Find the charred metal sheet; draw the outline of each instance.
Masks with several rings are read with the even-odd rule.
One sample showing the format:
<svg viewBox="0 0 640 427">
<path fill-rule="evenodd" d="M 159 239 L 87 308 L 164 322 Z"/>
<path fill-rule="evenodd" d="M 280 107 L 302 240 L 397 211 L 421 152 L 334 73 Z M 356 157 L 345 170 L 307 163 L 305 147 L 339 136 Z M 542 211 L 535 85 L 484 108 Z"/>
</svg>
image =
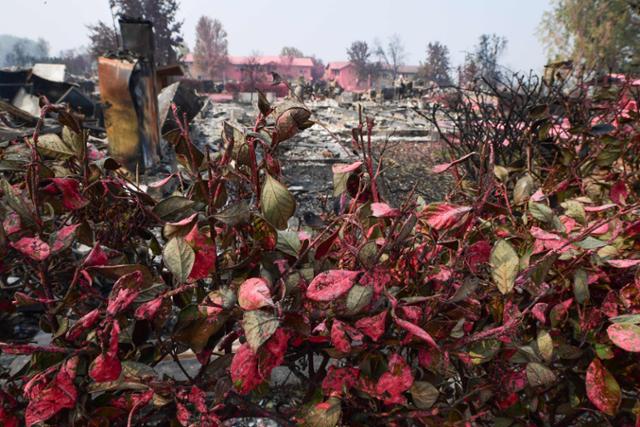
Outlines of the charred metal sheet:
<svg viewBox="0 0 640 427">
<path fill-rule="evenodd" d="M 66 93 L 73 85 L 69 83 L 63 82 L 52 81 L 33 74 L 30 78 L 30 82 L 32 83 L 32 94 L 36 96 L 46 96 L 50 102 L 54 102 Z"/>
<path fill-rule="evenodd" d="M 153 78 L 150 78 L 146 61 L 129 58 L 112 58 L 100 57 L 98 63 L 99 85 L 104 108 L 105 124 L 109 141 L 109 149 L 112 156 L 131 171 L 153 169 L 159 162 L 159 132 L 157 108 Z"/>
<path fill-rule="evenodd" d="M 176 82 L 168 86 L 161 91 L 158 97 L 159 115 L 162 135 L 178 127 L 176 122 L 170 109 L 171 104 L 175 103 L 181 118 L 184 113 L 189 122 L 200 112 L 204 104 L 204 99 L 196 94 L 195 90 L 185 85 L 180 82 Z"/>
</svg>

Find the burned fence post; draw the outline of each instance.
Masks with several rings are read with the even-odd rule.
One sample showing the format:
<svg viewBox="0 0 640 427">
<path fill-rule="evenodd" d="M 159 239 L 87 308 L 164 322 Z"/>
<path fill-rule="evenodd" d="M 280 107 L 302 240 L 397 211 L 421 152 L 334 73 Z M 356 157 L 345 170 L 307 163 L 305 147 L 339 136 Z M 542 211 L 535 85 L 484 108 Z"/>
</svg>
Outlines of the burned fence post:
<svg viewBox="0 0 640 427">
<path fill-rule="evenodd" d="M 159 162 L 160 132 L 159 126 L 152 22 L 135 19 L 120 19 L 124 52 L 112 57 L 100 57 L 98 71 L 100 83 L 100 91 L 105 110 L 105 124 L 109 141 L 109 149 L 112 156 L 131 171 L 138 170 L 142 171 L 155 169 Z"/>
</svg>

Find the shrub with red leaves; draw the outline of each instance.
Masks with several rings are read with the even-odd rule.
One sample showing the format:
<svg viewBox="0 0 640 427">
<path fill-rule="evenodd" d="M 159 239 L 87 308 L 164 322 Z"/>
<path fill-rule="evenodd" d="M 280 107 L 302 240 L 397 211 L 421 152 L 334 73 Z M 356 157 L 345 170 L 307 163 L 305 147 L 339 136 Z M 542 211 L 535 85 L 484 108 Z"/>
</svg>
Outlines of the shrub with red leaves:
<svg viewBox="0 0 640 427">
<path fill-rule="evenodd" d="M 282 178 L 276 150 L 280 142 L 311 125 L 309 109 L 290 100 L 273 107 L 261 96 L 256 124 L 249 130 L 227 122 L 222 130 L 224 145 L 219 153 L 203 152 L 190 141 L 187 122 L 170 138 L 178 156 L 180 189 L 165 199 L 158 195 L 171 179 L 161 180 L 144 192 L 110 161 L 89 162 L 86 133 L 69 113 L 57 111 L 64 128 L 61 135 L 39 135 L 12 145 L 11 162 L 3 165 L 0 240 L 0 276 L 2 305 L 7 311 L 36 313 L 50 344 L 33 344 L 11 337 L 0 343 L 4 359 L 15 363 L 0 367 L 0 423 L 9 425 L 46 423 L 50 425 L 216 425 L 240 417 L 268 417 L 283 425 L 331 426 L 344 425 L 564 425 L 591 424 L 631 425 L 637 422 L 640 319 L 638 158 L 640 139 L 635 87 L 622 85 L 576 102 L 531 109 L 532 121 L 519 114 L 507 118 L 527 143 L 553 145 L 551 158 L 533 147 L 511 162 L 515 153 L 501 140 L 486 139 L 433 170 L 454 175 L 457 184 L 445 201 L 428 205 L 409 194 L 402 206 L 392 207 L 383 200 L 376 187 L 384 159 L 374 158 L 374 120 L 363 118 L 353 132 L 352 147 L 361 158 L 353 164 L 333 167 L 335 195 L 341 198 L 341 214 L 325 214 L 323 230 L 291 230 L 287 226 L 297 207 Z M 160 373 L 159 364 L 174 364 L 183 375 L 172 379 Z M 184 367 L 186 359 L 199 362 L 195 370 Z M 468 169 L 474 169 L 474 182 L 467 181 Z M 265 397 L 280 402 L 262 406 Z"/>
</svg>

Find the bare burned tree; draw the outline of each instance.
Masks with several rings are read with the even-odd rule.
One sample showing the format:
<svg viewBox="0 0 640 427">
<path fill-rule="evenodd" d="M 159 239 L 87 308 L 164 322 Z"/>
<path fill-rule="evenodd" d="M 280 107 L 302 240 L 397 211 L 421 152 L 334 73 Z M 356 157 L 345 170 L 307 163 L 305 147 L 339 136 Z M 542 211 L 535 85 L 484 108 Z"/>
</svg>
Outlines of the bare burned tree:
<svg viewBox="0 0 640 427">
<path fill-rule="evenodd" d="M 347 50 L 347 53 L 350 63 L 353 64 L 360 79 L 365 79 L 370 75 L 371 67 L 371 63 L 370 58 L 372 53 L 369 48 L 368 44 L 364 41 L 354 41 Z"/>
<path fill-rule="evenodd" d="M 406 57 L 406 51 L 403 42 L 398 34 L 393 34 L 389 38 L 385 49 L 380 42 L 376 41 L 375 52 L 381 62 L 385 64 L 387 69 L 391 72 L 392 81 L 395 82 L 398 76 L 400 67 L 404 65 L 404 61 Z"/>
<path fill-rule="evenodd" d="M 280 56 L 286 57 L 297 58 L 304 57 L 304 56 L 303 52 L 299 49 L 295 47 L 291 46 L 284 46 L 280 52 Z"/>
<path fill-rule="evenodd" d="M 116 50 L 118 47 L 118 36 L 112 27 L 102 21 L 98 21 L 98 23 L 88 26 L 90 43 L 90 52 L 93 57 L 101 56 L 102 55 L 109 51 Z"/>
<path fill-rule="evenodd" d="M 219 20 L 203 16 L 199 20 L 196 27 L 196 42 L 194 50 L 194 64 L 200 75 L 204 75 L 213 80 L 218 80 L 222 78 L 222 74 L 228 58 L 228 51 L 227 34 Z"/>
</svg>

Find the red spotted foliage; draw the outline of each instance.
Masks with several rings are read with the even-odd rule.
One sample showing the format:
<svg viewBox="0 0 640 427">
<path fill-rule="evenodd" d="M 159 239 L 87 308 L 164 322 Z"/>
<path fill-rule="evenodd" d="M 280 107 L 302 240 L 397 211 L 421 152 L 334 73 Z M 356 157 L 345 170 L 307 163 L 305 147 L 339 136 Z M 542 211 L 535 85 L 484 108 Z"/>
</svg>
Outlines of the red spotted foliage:
<svg viewBox="0 0 640 427">
<path fill-rule="evenodd" d="M 323 214 L 324 230 L 289 228 L 297 203 L 285 184 L 277 154 L 278 144 L 312 124 L 308 108 L 290 100 L 271 107 L 261 96 L 256 124 L 248 130 L 229 121 L 221 130 L 224 143 L 217 152 L 203 151 L 191 142 L 187 123 L 168 137 L 180 163 L 177 172 L 144 188 L 112 160 L 89 161 L 87 135 L 76 118 L 57 106 L 45 105 L 65 125 L 60 135 L 39 135 L 12 143 L 1 160 L 0 299 L 4 320 L 37 315 L 42 341 L 5 333 L 0 344 L 0 425 L 231 425 L 238 417 L 267 417 L 284 426 L 592 425 L 637 425 L 640 363 L 640 206 L 638 170 L 640 143 L 636 87 L 622 82 L 577 82 L 572 90 L 543 84 L 535 105 L 527 104 L 526 91 L 500 98 L 498 89 L 491 100 L 459 98 L 453 127 L 441 128 L 452 155 L 432 171 L 451 174 L 454 186 L 444 201 L 428 204 L 409 193 L 401 206 L 392 206 L 379 191 L 378 179 L 387 165 L 372 140 L 375 119 L 362 117 L 350 143 L 359 161 L 333 167 L 337 211 Z"/>
</svg>

